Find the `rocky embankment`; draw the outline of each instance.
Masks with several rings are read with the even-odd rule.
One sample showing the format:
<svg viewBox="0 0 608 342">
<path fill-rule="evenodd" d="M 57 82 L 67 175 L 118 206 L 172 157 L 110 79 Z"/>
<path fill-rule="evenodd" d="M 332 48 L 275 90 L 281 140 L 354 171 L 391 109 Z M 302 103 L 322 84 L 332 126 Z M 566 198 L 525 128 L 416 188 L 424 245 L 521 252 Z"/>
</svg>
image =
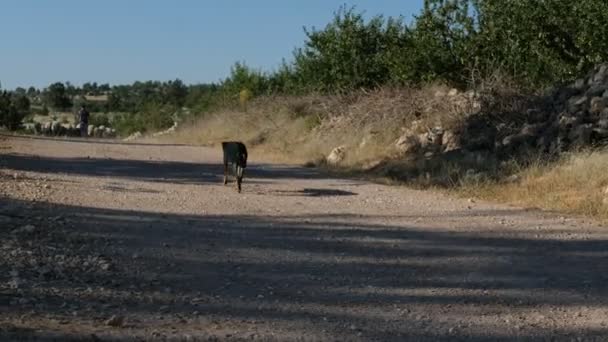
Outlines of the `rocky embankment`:
<svg viewBox="0 0 608 342">
<path fill-rule="evenodd" d="M 391 158 L 399 159 L 434 158 L 448 157 L 452 159 L 462 158 L 482 164 L 489 158 L 501 160 L 519 156 L 532 151 L 553 155 L 557 155 L 580 148 L 602 146 L 608 143 L 608 63 L 598 66 L 586 76 L 569 85 L 553 89 L 540 96 L 505 98 L 500 94 L 478 94 L 473 92 L 459 93 L 455 90 L 447 94 L 439 93 L 434 96 L 456 103 L 469 100 L 468 112 L 463 112 L 457 123 L 430 122 L 422 118 L 411 122 L 409 126 L 402 128 L 402 134 L 389 148 Z M 343 161 L 351 148 L 347 146 L 338 146 L 327 157 L 327 163 L 337 165 Z M 495 105 L 502 102 L 503 106 Z"/>
</svg>

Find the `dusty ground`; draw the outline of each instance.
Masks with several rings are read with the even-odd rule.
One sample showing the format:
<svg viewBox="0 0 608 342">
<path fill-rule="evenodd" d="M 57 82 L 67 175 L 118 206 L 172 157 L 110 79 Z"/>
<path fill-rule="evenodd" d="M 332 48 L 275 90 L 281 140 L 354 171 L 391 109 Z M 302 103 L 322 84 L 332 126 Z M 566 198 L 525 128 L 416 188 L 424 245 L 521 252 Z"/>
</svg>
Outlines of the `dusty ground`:
<svg viewBox="0 0 608 342">
<path fill-rule="evenodd" d="M 322 341 L 486 340 L 608 341 L 608 229 L 592 222 L 536 211 L 453 199 L 437 194 L 326 176 L 311 169 L 268 164 L 253 153 L 241 194 L 232 186 L 221 185 L 220 150 L 189 146 L 129 144 L 0 137 L 0 340 L 145 340 L 279 340 Z"/>
</svg>

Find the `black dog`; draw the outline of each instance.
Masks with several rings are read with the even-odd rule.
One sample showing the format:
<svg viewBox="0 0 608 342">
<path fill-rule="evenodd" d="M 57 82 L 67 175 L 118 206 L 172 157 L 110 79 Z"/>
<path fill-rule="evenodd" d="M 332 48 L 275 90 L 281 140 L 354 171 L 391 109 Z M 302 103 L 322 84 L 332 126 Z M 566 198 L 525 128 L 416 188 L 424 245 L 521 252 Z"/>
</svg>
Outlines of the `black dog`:
<svg viewBox="0 0 608 342">
<path fill-rule="evenodd" d="M 235 174 L 237 182 L 237 187 L 239 194 L 241 191 L 241 187 L 244 170 L 247 165 L 247 157 L 248 155 L 246 147 L 242 142 L 222 142 L 223 153 L 224 159 L 223 158 L 224 168 L 224 184 L 227 184 L 228 164 L 235 164 Z"/>
</svg>

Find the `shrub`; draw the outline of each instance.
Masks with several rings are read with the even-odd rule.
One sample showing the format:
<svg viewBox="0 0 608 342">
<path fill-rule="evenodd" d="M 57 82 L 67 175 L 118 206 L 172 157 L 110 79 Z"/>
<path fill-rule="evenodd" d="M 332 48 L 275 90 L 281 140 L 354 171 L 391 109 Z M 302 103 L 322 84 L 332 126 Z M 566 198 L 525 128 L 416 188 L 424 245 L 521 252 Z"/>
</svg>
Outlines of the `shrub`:
<svg viewBox="0 0 608 342">
<path fill-rule="evenodd" d="M 114 120 L 113 125 L 119 135 L 124 136 L 129 135 L 138 131 L 142 133 L 146 131 L 146 126 L 140 115 L 134 114 L 128 113 L 130 114 L 123 114 L 116 116 Z"/>
<path fill-rule="evenodd" d="M 23 119 L 27 114 L 24 112 L 20 112 L 14 102 L 10 93 L 6 91 L 2 91 L 0 94 L 0 126 L 3 126 L 12 131 L 19 129 Z"/>
<path fill-rule="evenodd" d="M 171 127 L 174 122 L 174 118 L 175 108 L 170 106 L 162 107 L 151 104 L 146 106 L 146 109 L 135 113 L 126 113 L 116 116 L 112 122 L 112 125 L 120 135 L 129 135 L 138 131 L 143 133 L 150 131 L 157 131 Z"/>
<path fill-rule="evenodd" d="M 95 126 L 100 126 L 102 125 L 107 127 L 111 126 L 110 120 L 109 118 L 106 114 L 100 113 L 92 113 L 90 116 L 89 120 L 89 124 Z"/>
</svg>

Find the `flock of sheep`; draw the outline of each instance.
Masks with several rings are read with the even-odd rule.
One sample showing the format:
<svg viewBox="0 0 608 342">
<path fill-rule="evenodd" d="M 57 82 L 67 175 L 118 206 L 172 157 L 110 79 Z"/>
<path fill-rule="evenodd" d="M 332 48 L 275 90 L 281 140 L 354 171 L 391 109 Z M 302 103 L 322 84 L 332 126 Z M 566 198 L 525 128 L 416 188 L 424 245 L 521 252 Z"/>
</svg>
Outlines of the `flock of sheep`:
<svg viewBox="0 0 608 342">
<path fill-rule="evenodd" d="M 63 136 L 76 137 L 80 136 L 80 124 L 75 125 L 69 124 L 63 124 L 57 121 L 41 123 L 29 123 L 24 125 L 27 132 L 32 134 L 50 136 Z M 89 125 L 87 133 L 89 137 L 108 138 L 116 137 L 116 130 L 112 128 L 101 125 L 102 126 L 97 126 Z"/>
</svg>

